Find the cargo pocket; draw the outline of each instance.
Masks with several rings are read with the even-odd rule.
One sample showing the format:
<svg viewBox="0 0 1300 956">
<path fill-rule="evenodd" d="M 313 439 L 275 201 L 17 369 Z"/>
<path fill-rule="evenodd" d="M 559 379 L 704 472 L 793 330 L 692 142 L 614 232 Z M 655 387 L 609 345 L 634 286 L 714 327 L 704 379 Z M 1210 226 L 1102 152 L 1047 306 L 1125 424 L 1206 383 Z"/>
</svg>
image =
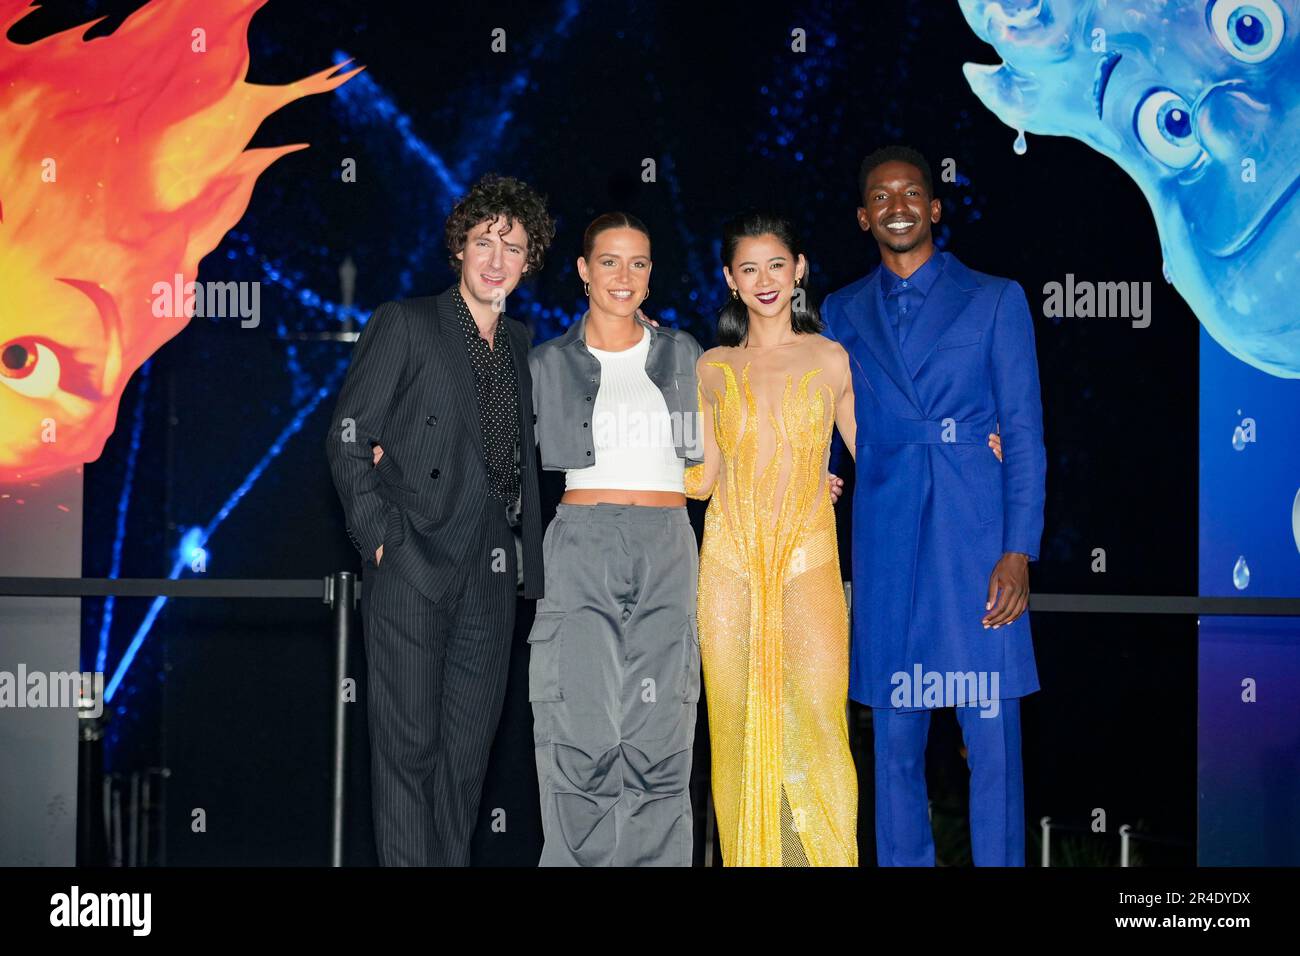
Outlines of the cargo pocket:
<svg viewBox="0 0 1300 956">
<path fill-rule="evenodd" d="M 697 703 L 701 695 L 701 654 L 695 613 L 690 613 L 687 619 L 684 637 L 685 652 L 682 679 L 682 698 L 685 703 Z"/>
<path fill-rule="evenodd" d="M 537 613 L 528 638 L 530 649 L 528 690 L 530 701 L 558 701 L 564 699 L 560 676 L 560 650 L 562 642 L 560 627 L 566 613 L 562 611 L 546 611 Z"/>
</svg>

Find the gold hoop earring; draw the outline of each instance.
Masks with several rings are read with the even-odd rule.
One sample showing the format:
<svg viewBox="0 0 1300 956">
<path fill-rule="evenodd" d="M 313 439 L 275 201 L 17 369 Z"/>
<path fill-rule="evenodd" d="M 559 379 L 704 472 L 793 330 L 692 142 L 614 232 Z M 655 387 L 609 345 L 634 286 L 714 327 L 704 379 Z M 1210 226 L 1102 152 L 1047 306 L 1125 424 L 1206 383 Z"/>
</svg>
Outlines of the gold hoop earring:
<svg viewBox="0 0 1300 956">
<path fill-rule="evenodd" d="M 739 298 L 737 290 L 733 288 L 730 293 L 732 299 L 737 299 Z"/>
<path fill-rule="evenodd" d="M 648 287 L 647 288 L 643 297 L 643 302 L 649 299 L 650 291 Z"/>
<path fill-rule="evenodd" d="M 584 291 L 584 295 L 589 298 L 591 294 L 590 289 L 590 284 L 586 282 L 583 283 Z"/>
</svg>

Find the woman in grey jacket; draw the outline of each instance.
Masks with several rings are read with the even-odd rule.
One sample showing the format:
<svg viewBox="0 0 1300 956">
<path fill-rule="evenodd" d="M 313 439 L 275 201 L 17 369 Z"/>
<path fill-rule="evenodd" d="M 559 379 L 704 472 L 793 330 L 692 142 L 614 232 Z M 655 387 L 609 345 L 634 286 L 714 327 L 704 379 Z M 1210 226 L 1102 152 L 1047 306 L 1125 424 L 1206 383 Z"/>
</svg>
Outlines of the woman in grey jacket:
<svg viewBox="0 0 1300 956">
<path fill-rule="evenodd" d="M 607 213 L 587 227 L 578 264 L 590 308 L 566 333 L 533 349 L 529 357 L 542 468 L 565 471 L 566 491 L 544 538 L 545 589 L 532 630 L 529 678 L 544 835 L 541 865 L 691 865 L 692 819 L 688 788 L 701 677 L 695 619 L 698 549 L 685 507 L 684 469 L 703 461 L 695 375 L 701 347 L 684 331 L 653 326 L 637 314 L 649 293 L 652 245 L 644 223 L 625 213 Z"/>
</svg>

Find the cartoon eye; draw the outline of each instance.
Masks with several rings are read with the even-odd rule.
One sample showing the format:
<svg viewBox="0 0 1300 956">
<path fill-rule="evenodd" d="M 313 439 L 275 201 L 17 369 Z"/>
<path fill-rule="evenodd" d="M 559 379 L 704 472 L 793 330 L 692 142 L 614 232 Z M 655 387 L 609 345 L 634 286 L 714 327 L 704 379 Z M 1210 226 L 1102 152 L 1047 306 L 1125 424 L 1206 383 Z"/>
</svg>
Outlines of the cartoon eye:
<svg viewBox="0 0 1300 956">
<path fill-rule="evenodd" d="M 1235 58 L 1245 63 L 1260 63 L 1272 56 L 1280 44 L 1285 32 L 1285 16 L 1275 0 L 1217 0 L 1209 10 L 1210 27 L 1219 43 Z"/>
<path fill-rule="evenodd" d="M 1184 99 L 1169 90 L 1155 90 L 1148 94 L 1138 107 L 1135 123 L 1139 139 L 1150 154 L 1162 163 L 1178 170 L 1192 164 L 1202 152 L 1193 132 L 1190 108 Z"/>
<path fill-rule="evenodd" d="M 30 338 L 13 339 L 0 348 L 0 382 L 22 395 L 37 398 L 49 398 L 59 387 L 61 364 L 57 356 L 49 347 Z"/>
</svg>

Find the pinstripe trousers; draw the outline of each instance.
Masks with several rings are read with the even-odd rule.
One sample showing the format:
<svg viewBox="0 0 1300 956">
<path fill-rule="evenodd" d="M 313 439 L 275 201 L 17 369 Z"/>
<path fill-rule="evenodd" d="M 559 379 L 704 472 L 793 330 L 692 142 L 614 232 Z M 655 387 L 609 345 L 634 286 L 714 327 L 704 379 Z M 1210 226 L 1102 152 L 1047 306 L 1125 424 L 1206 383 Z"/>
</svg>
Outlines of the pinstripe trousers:
<svg viewBox="0 0 1300 956">
<path fill-rule="evenodd" d="M 503 705 L 516 607 L 517 559 L 514 540 L 503 503 L 488 497 L 478 536 L 463 564 L 443 570 L 460 578 L 441 603 L 433 603 L 389 567 L 387 548 L 378 568 L 367 566 L 361 604 L 368 669 L 372 799 L 376 843 L 381 866 L 467 866 L 489 754 Z"/>
</svg>

